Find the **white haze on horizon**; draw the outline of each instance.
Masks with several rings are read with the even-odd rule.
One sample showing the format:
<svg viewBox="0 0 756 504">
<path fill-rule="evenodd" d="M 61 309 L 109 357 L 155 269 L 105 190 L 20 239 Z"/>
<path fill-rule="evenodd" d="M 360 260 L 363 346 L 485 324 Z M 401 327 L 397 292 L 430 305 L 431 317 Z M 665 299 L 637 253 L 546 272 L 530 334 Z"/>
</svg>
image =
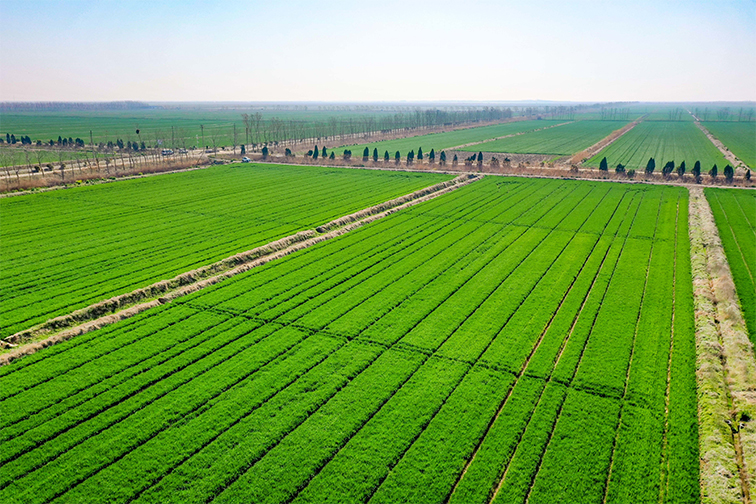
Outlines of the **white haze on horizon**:
<svg viewBox="0 0 756 504">
<path fill-rule="evenodd" d="M 15 2 L 0 0 L 0 101 L 97 101 L 120 100 L 171 101 L 390 101 L 481 100 L 630 101 L 756 101 L 756 4 L 752 1 L 684 2 L 673 1 L 615 2 L 449 2 L 361 2 L 331 1 L 261 2 L 41 1 Z"/>
</svg>

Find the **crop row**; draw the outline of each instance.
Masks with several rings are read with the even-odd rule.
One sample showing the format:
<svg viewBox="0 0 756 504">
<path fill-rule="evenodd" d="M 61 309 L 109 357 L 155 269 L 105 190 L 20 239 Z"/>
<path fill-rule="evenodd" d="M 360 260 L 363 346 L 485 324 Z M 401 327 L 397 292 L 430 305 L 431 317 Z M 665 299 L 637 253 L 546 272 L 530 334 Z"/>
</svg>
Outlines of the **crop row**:
<svg viewBox="0 0 756 504">
<path fill-rule="evenodd" d="M 702 173 L 706 172 L 716 163 L 721 170 L 727 163 L 722 154 L 692 122 L 680 122 L 644 121 L 618 139 L 585 163 L 589 166 L 598 167 L 601 160 L 605 157 L 610 168 L 622 163 L 626 169 L 643 170 L 650 158 L 654 158 L 657 170 L 672 160 L 678 167 L 684 160 L 689 172 L 693 167 L 696 161 L 700 161 Z"/>
<path fill-rule="evenodd" d="M 743 190 L 724 190 L 712 188 L 706 188 L 705 194 L 711 208 L 733 278 L 751 340 L 756 342 L 756 197 L 753 191 Z"/>
<path fill-rule="evenodd" d="M 753 141 L 756 136 L 756 122 L 738 122 L 708 121 L 703 124 L 708 131 L 714 135 L 719 140 L 737 156 L 742 161 L 753 170 L 756 169 L 756 142 Z"/>
<path fill-rule="evenodd" d="M 92 370 L 82 367 L 76 369 L 77 375 L 83 377 L 93 383 L 98 383 L 102 380 L 108 377 L 102 373 L 96 374 L 101 371 L 95 360 L 92 365 L 93 369 Z M 121 353 L 122 355 L 114 355 L 114 358 L 120 358 L 122 364 L 128 364 L 129 360 L 124 360 L 123 354 L 127 356 L 135 355 L 135 359 L 139 357 L 139 354 L 134 352 L 134 349 L 126 347 Z M 103 344 L 107 345 L 105 346 L 123 344 L 123 342 L 112 338 Z M 65 369 L 57 369 L 53 368 L 53 372 L 60 376 L 64 376 L 71 373 L 65 373 Z M 67 361 L 65 353 L 68 352 L 61 352 L 61 365 L 65 366 Z M 26 397 L 31 398 L 34 403 L 34 393 L 40 394 L 39 390 L 35 390 Z M 103 350 L 97 347 L 96 352 L 100 352 Z M 79 355 L 84 354 L 79 348 Z M 107 374 L 107 366 L 103 372 Z M 65 393 L 65 388 L 63 388 L 61 392 Z M 163 340 L 163 334 L 159 335 Z M 106 355 L 111 354 L 108 351 Z M 20 378 L 23 380 L 20 376 L 14 378 Z M 463 229 L 461 234 L 464 234 Z M 48 367 L 51 365 L 48 362 Z M 44 391 L 41 392 L 44 396 Z M 96 373 L 93 375 L 93 371 Z"/>
<path fill-rule="evenodd" d="M 615 320 L 602 322 L 600 313 L 591 332 L 590 339 L 551 439 L 529 493 L 529 502 L 581 500 L 585 501 L 642 502 L 659 499 L 660 494 L 668 501 L 693 501 L 698 499 L 697 476 L 697 448 L 694 441 L 681 439 L 681 429 L 695 423 L 694 388 L 682 390 L 676 380 L 691 386 L 694 381 L 690 375 L 695 357 L 692 341 L 692 314 L 689 290 L 677 311 L 677 296 L 668 289 L 678 284 L 677 271 L 685 272 L 685 263 L 678 263 L 675 253 L 675 243 L 684 243 L 687 235 L 686 221 L 669 222 L 669 216 L 677 214 L 675 196 L 661 201 L 659 230 L 650 257 L 646 283 L 636 280 L 644 292 L 636 323 L 630 325 L 631 333 L 623 337 Z M 590 359 L 591 345 L 611 323 L 613 331 L 604 361 Z M 618 288 L 629 289 L 633 277 L 622 275 L 618 269 Z M 601 308 L 613 303 L 611 285 Z M 602 393 L 598 395 L 583 393 L 598 388 Z M 633 345 L 616 346 L 632 339 Z M 681 479 L 673 481 L 669 476 L 671 472 Z M 683 425 L 668 423 L 671 418 Z M 583 445 L 582 454 L 574 449 Z M 685 332 L 676 333 L 678 326 Z M 668 376 L 672 377 L 667 389 Z"/>
<path fill-rule="evenodd" d="M 695 423 L 694 351 L 692 341 L 692 318 L 690 284 L 682 282 L 684 297 L 679 298 L 679 316 L 674 325 L 683 329 L 675 346 L 662 336 L 670 330 L 669 323 L 650 329 L 652 317 L 659 321 L 667 320 L 671 307 L 658 293 L 662 291 L 655 285 L 644 308 L 629 380 L 630 391 L 626 401 L 618 402 L 605 395 L 598 396 L 564 390 L 560 383 L 570 384 L 559 371 L 547 387 L 533 379 L 517 385 L 500 412 L 451 498 L 456 502 L 487 502 L 495 492 L 497 502 L 522 502 L 527 497 L 531 502 L 578 501 L 601 501 L 605 492 L 611 501 L 630 502 L 657 500 L 660 491 L 672 502 L 698 500 L 697 472 L 689 470 L 697 464 L 697 446 L 694 438 L 682 436 L 682 432 Z M 581 308 L 580 317 L 568 332 L 565 321 L 558 320 L 571 304 L 567 298 L 547 332 L 563 323 L 560 334 L 569 333 L 567 348 L 574 343 L 585 342 L 589 331 L 592 340 L 601 329 L 601 318 L 595 318 L 588 329 L 583 321 L 591 320 L 590 312 L 600 315 L 610 298 L 602 297 L 600 302 L 587 300 Z M 670 257 L 666 248 L 649 273 L 655 280 L 663 268 L 668 277 L 653 282 L 667 287 L 679 284 L 670 280 L 670 271 L 689 272 L 689 263 L 675 261 L 665 269 L 662 265 Z M 664 394 L 668 371 L 673 376 L 669 396 L 669 432 L 664 449 L 665 461 L 660 465 L 665 408 Z M 550 350 L 545 336 L 526 369 L 526 377 L 544 366 L 538 356 L 542 349 Z M 608 488 L 604 486 L 614 436 L 618 435 L 615 462 Z M 650 412 L 634 403 L 649 404 L 641 392 L 657 395 Z M 621 270 L 607 294 L 626 286 Z M 563 349 L 559 354 L 557 370 L 569 361 L 570 352 Z M 621 408 L 625 408 L 618 434 L 611 418 L 619 414 Z M 685 244 L 687 235 L 684 223 L 676 241 Z M 660 490 L 658 476 L 660 467 L 666 473 Z M 665 358 L 665 348 L 676 348 L 672 358 Z M 592 289 L 600 293 L 600 276 Z M 666 210 L 659 214 L 668 217 L 677 212 Z M 676 200 L 664 201 L 664 206 L 675 206 Z M 633 256 L 625 254 L 622 261 L 634 261 Z M 551 439 L 555 440 L 544 453 L 544 447 Z M 667 237 L 675 236 L 666 225 Z M 596 375 L 600 380 L 609 369 Z M 669 360 L 670 367 L 658 365 Z M 658 317 L 659 305 L 665 308 Z"/>
<path fill-rule="evenodd" d="M 0 304 L 3 310 L 3 336 L 53 317 L 151 283 L 317 225 L 344 214 L 399 196 L 441 180 L 441 176 L 425 174 L 402 176 L 365 171 L 313 168 L 244 166 L 233 168 L 212 169 L 6 199 L 2 200 L 3 230 Z"/>
<path fill-rule="evenodd" d="M 373 150 L 377 148 L 380 158 L 387 150 L 393 160 L 395 152 L 399 151 L 403 157 L 410 151 L 418 152 L 421 147 L 425 155 L 433 149 L 437 152 L 470 143 L 483 141 L 503 136 L 526 132 L 559 124 L 563 121 L 541 120 L 528 120 L 459 130 L 448 132 L 424 135 L 394 140 L 390 140 L 344 147 L 352 151 L 355 157 L 360 157 L 366 147 L 372 156 Z"/>
<path fill-rule="evenodd" d="M 259 275 L 254 275 L 264 284 L 269 284 L 268 295 L 275 297 L 286 296 L 290 299 L 305 290 L 317 287 L 318 283 L 298 284 L 294 275 L 302 271 L 302 263 L 311 263 L 319 268 L 318 280 L 322 283 L 331 281 L 337 276 L 346 272 L 347 278 L 365 270 L 382 259 L 396 253 L 406 247 L 412 247 L 414 242 L 421 242 L 422 238 L 435 233 L 440 237 L 454 228 L 449 222 L 441 222 L 429 227 L 426 222 L 410 219 L 404 227 L 407 231 L 401 240 L 386 240 L 387 226 L 374 227 L 371 233 L 364 233 L 354 238 L 345 236 L 343 252 L 350 255 L 355 243 L 363 249 L 361 253 L 355 254 L 347 261 L 342 261 L 340 257 L 333 257 L 334 248 L 323 249 L 315 248 L 285 264 L 292 268 L 261 268 Z M 46 373 L 28 370 L 29 376 L 24 376 L 27 372 L 23 365 L 45 354 L 40 354 L 22 362 L 11 385 L 5 388 L 5 397 L 15 394 L 13 383 L 16 390 L 29 390 L 54 376 L 59 377 L 78 366 L 80 362 L 89 363 L 87 353 L 92 353 L 98 357 L 114 350 L 124 350 L 116 357 L 124 364 L 128 364 L 134 354 L 133 350 L 126 348 L 123 342 L 111 338 L 101 343 L 102 347 L 94 351 L 86 352 L 76 349 L 75 356 L 67 355 L 68 352 L 60 351 L 56 354 L 51 351 L 59 365 L 54 366 L 52 362 L 45 363 Z M 102 368 L 99 366 L 93 370 L 83 369 L 79 372 L 97 384 L 106 377 L 102 373 Z M 90 336 L 77 338 L 77 343 L 84 344 Z M 241 284 L 242 292 L 248 292 L 249 286 Z M 251 291 L 257 293 L 262 291 L 257 286 Z M 267 298 L 258 299 L 258 303 L 265 303 Z M 464 233 L 465 229 L 455 230 L 457 234 Z M 442 232 L 442 224 L 447 231 Z M 127 355 L 129 360 L 124 360 Z"/>
<path fill-rule="evenodd" d="M 91 377 L 95 380 L 101 379 L 104 377 L 95 375 L 96 376 L 91 376 L 89 372 L 85 369 L 81 369 L 79 374 L 83 375 L 89 378 Z M 59 374 L 63 371 L 59 369 L 55 369 L 54 372 Z M 118 344 L 118 341 L 109 340 L 113 344 Z M 130 353 L 133 352 L 133 349 L 128 349 L 127 347 L 126 351 Z M 17 377 L 15 378 L 19 378 L 21 377 Z M 542 195 L 541 198 L 543 197 Z"/>
<path fill-rule="evenodd" d="M 550 400 L 550 393 L 545 393 L 546 379 L 553 376 L 555 368 L 559 370 L 564 382 L 569 383 L 573 377 L 587 340 L 593 321 L 601 308 L 606 289 L 613 275 L 631 225 L 638 212 L 640 198 L 630 196 L 606 225 L 606 233 L 596 244 L 593 253 L 561 303 L 558 311 L 541 334 L 541 338 L 526 364 L 523 376 L 501 406 L 496 417 L 452 496 L 452 502 L 489 502 L 493 496 L 503 502 L 523 500 L 527 493 L 558 412 L 553 409 L 555 399 L 557 408 L 561 408 L 561 400 L 558 396 Z M 551 414 L 541 418 L 544 403 Z M 551 381 L 552 386 L 559 385 L 559 381 Z M 540 412 L 533 416 L 537 404 Z M 558 386 L 555 391 L 563 390 Z"/>
<path fill-rule="evenodd" d="M 298 471 L 292 471 L 288 465 L 282 469 L 280 462 L 275 462 L 279 457 L 284 461 L 296 456 L 291 449 L 279 449 L 278 445 L 274 450 L 246 473 L 223 493 L 219 495 L 220 500 L 235 500 L 240 494 L 261 498 L 273 495 L 274 500 L 291 497 L 291 486 L 300 487 L 307 481 L 307 473 L 318 472 L 318 467 L 307 466 L 313 461 L 302 461 L 297 465 Z M 446 418 L 450 415 L 456 420 L 452 422 L 444 421 L 440 424 L 434 423 L 430 425 L 444 425 L 447 432 L 455 431 L 454 426 L 460 422 L 460 415 L 448 410 L 454 404 L 453 408 L 465 408 L 464 404 L 469 403 L 469 387 L 477 387 L 478 392 L 485 390 L 489 392 L 495 390 L 495 385 L 506 385 L 506 375 L 494 380 L 499 374 L 479 368 L 474 368 L 460 383 L 458 390 L 451 395 L 446 403 L 446 410 L 441 410 L 438 414 Z M 459 302 L 456 303 L 441 303 L 438 307 L 439 311 L 449 313 L 450 317 L 441 317 L 442 313 L 435 313 L 436 319 L 441 318 L 445 319 L 448 323 L 438 329 L 442 336 L 432 345 L 437 348 L 443 347 L 444 341 L 448 341 L 456 335 L 459 327 L 464 321 L 454 318 Z M 543 273 L 537 269 L 528 271 L 523 264 L 523 268 L 516 268 L 515 272 L 506 273 L 507 277 L 511 275 L 518 275 L 510 280 L 514 283 L 523 280 L 531 285 L 533 281 L 538 282 L 537 277 L 542 277 Z M 477 308 L 482 310 L 485 302 L 496 290 L 496 286 L 482 289 L 483 293 L 476 299 L 467 300 L 466 294 L 459 289 L 452 295 L 461 297 L 471 304 L 480 303 Z M 401 442 L 400 449 L 406 449 L 411 442 L 417 429 L 422 428 L 423 424 L 413 421 L 415 431 L 405 432 L 397 441 Z M 434 442 L 430 442 L 434 453 L 445 453 L 448 457 L 454 450 L 459 454 L 459 447 L 441 446 Z M 466 418 L 468 422 L 477 423 L 476 412 L 466 408 L 462 420 Z M 312 442 L 309 446 L 317 446 L 326 445 L 326 450 L 329 444 L 323 437 L 329 434 L 318 431 L 321 442 Z M 392 399 L 378 414 L 393 412 L 395 403 Z M 270 481 L 283 481 L 284 485 L 275 485 L 259 486 L 261 480 Z M 381 435 L 385 437 L 388 433 L 384 430 L 390 425 L 383 422 L 383 416 L 376 415 L 383 429 Z M 398 346 L 403 347 L 416 348 L 408 340 L 407 334 Z M 538 252 L 534 250 L 532 254 L 559 254 L 559 251 L 548 250 L 544 249 Z M 343 449 L 351 451 L 350 446 L 351 440 L 347 442 Z M 373 478 L 380 478 L 380 473 L 371 471 Z M 298 439 L 297 433 L 302 431 L 296 431 L 291 435 Z M 531 275 L 533 280 L 527 280 L 527 275 Z M 340 449 L 336 457 L 344 453 Z M 363 477 L 358 477 L 355 481 L 362 481 Z M 377 425 L 371 420 L 368 425 Z M 404 415 L 409 412 L 395 412 Z M 279 471 L 286 470 L 285 476 Z M 428 348 L 427 352 L 432 352 L 433 348 Z M 447 440 L 452 441 L 448 436 L 444 436 Z M 461 363 L 458 359 L 450 362 L 457 362 Z M 490 273 L 489 266 L 485 270 Z M 412 451 L 417 448 L 413 444 Z M 370 443 L 375 440 L 365 440 Z M 420 449 L 421 453 L 428 451 Z M 362 436 L 362 429 L 358 434 Z M 363 491 L 370 489 L 363 487 Z M 436 432 L 434 427 L 431 432 Z M 298 446 L 298 442 L 293 445 Z"/>
<path fill-rule="evenodd" d="M 583 121 L 574 122 L 563 126 L 537 131 L 514 137 L 491 141 L 478 145 L 468 147 L 462 150 L 510 153 L 564 155 L 570 155 L 585 149 L 596 143 L 614 131 L 623 127 L 627 123 L 623 121 Z"/>
<path fill-rule="evenodd" d="M 687 294 L 678 295 L 676 244 L 687 226 L 676 217 L 679 193 L 671 189 L 579 182 L 489 178 L 211 287 L 158 310 L 53 347 L 0 370 L 0 407 L 12 414 L 1 420 L 0 487 L 10 501 L 89 500 L 95 495 L 103 502 L 228 501 L 429 501 L 488 502 L 498 489 L 497 499 L 560 501 L 568 495 L 602 495 L 612 458 L 611 496 L 636 490 L 622 466 L 628 430 L 638 425 L 630 409 L 660 412 L 663 445 L 636 443 L 637 450 L 649 454 L 647 468 L 661 455 L 649 487 L 659 493 L 663 466 L 670 496 L 690 472 L 690 443 L 683 434 L 690 420 L 689 356 L 678 357 L 693 332 L 676 337 L 686 318 L 671 317 L 670 306 L 685 303 Z M 638 306 L 628 308 L 630 325 L 616 343 L 607 339 L 615 312 L 603 313 L 612 304 L 623 303 L 623 289 Z M 644 330 L 655 320 L 666 322 L 666 338 Z M 552 491 L 546 485 L 558 466 L 563 472 Z M 649 232 L 646 221 L 658 218 L 658 230 Z M 601 362 L 602 344 L 615 345 Z M 695 384 L 693 380 L 693 420 L 695 424 Z M 668 371 L 674 377 L 666 394 Z M 587 466 L 592 457 L 604 462 Z"/>
</svg>

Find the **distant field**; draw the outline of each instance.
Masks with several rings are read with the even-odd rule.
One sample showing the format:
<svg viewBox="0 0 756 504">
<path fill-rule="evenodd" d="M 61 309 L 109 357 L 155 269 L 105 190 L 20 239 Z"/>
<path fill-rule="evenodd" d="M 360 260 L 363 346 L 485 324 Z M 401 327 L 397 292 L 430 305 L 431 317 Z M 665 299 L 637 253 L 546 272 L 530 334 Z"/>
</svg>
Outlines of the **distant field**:
<svg viewBox="0 0 756 504">
<path fill-rule="evenodd" d="M 573 181 L 490 177 L 114 325 L 75 338 L 0 368 L 0 488 L 4 504 L 36 502 L 354 503 L 635 503 L 700 501 L 696 387 L 696 358 L 688 230 L 688 192 L 685 188 Z M 218 203 L 199 192 L 187 212 L 213 209 Z M 225 220 L 245 220 L 235 207 L 228 205 Z"/>
<path fill-rule="evenodd" d="M 159 139 L 168 146 L 172 137 L 176 146 L 202 146 L 202 131 L 199 124 L 204 125 L 204 140 L 206 145 L 212 145 L 213 136 L 219 146 L 230 145 L 233 139 L 233 124 L 236 123 L 237 133 L 242 140 L 245 138 L 245 129 L 241 116 L 241 110 L 204 110 L 198 111 L 184 110 L 145 109 L 143 110 L 111 111 L 15 112 L 2 114 L 2 135 L 12 133 L 17 137 L 28 134 L 34 142 L 39 139 L 45 142 L 51 139 L 57 140 L 58 136 L 75 138 L 79 137 L 89 144 L 91 130 L 95 142 L 115 141 L 118 137 L 125 142 L 140 139 L 152 145 Z M 136 129 L 140 129 L 140 137 L 136 133 Z"/>
<path fill-rule="evenodd" d="M 674 161 L 676 166 L 685 160 L 688 173 L 693 167 L 696 160 L 701 161 L 702 174 L 707 171 L 716 163 L 721 171 L 727 163 L 722 154 L 696 126 L 692 121 L 644 121 L 586 162 L 586 165 L 597 167 L 603 157 L 607 158 L 609 167 L 613 169 L 619 163 L 625 165 L 626 169 L 645 169 L 648 159 L 654 157 L 656 165 L 656 171 L 660 171 L 664 164 L 669 161 Z"/>
<path fill-rule="evenodd" d="M 238 144 L 247 141 L 242 113 L 255 114 L 258 110 L 233 108 L 225 109 L 192 108 L 172 109 L 157 108 L 129 110 L 14 112 L 3 113 L 0 134 L 5 138 L 6 133 L 13 134 L 18 138 L 28 134 L 33 142 L 55 140 L 60 136 L 83 139 L 89 145 L 91 130 L 95 143 L 113 141 L 119 138 L 125 143 L 129 141 L 144 141 L 149 145 L 156 145 L 159 139 L 163 145 L 172 147 L 211 146 L 232 146 L 235 124 Z M 265 122 L 275 118 L 285 123 L 288 130 L 294 129 L 310 138 L 332 133 L 324 130 L 326 123 L 333 118 L 339 121 L 353 122 L 357 131 L 361 130 L 365 118 L 371 117 L 377 119 L 396 116 L 394 112 L 369 109 L 364 111 L 272 110 L 262 112 Z M 262 125 L 259 131 L 251 130 L 248 143 L 259 142 L 266 137 L 266 130 L 270 125 Z M 403 115 L 404 123 L 410 120 L 412 113 Z M 373 129 L 380 129 L 380 124 L 373 123 Z M 135 134 L 138 128 L 141 135 Z"/>
<path fill-rule="evenodd" d="M 369 150 L 372 157 L 373 149 L 377 148 L 380 158 L 383 159 L 384 153 L 388 150 L 390 156 L 393 161 L 396 150 L 404 158 L 410 150 L 414 150 L 416 155 L 420 147 L 426 155 L 432 148 L 437 152 L 468 143 L 486 140 L 498 137 L 560 124 L 567 121 L 549 120 L 532 120 L 466 129 L 449 132 L 417 136 L 401 139 L 349 146 L 344 146 L 334 149 L 340 155 L 345 148 L 351 150 L 353 157 L 360 158 L 366 146 Z"/>
<path fill-rule="evenodd" d="M 749 190 L 705 188 L 705 193 L 715 218 L 727 259 L 731 269 L 751 340 L 756 344 L 756 191 Z"/>
<path fill-rule="evenodd" d="M 541 131 L 537 131 L 514 137 L 488 142 L 462 149 L 468 151 L 478 151 L 508 153 L 531 154 L 572 155 L 589 147 L 607 136 L 612 132 L 626 125 L 628 121 L 595 121 L 585 120 Z"/>
<path fill-rule="evenodd" d="M 650 121 L 665 121 L 688 122 L 692 122 L 695 120 L 686 109 L 680 108 L 667 108 L 663 109 L 651 109 L 643 120 Z"/>
<path fill-rule="evenodd" d="M 708 121 L 703 124 L 710 132 L 736 155 L 741 160 L 752 169 L 756 169 L 756 122 L 728 122 Z"/>
<path fill-rule="evenodd" d="M 0 309 L 2 316 L 0 335 L 4 336 L 48 319 L 220 259 L 449 178 L 443 175 L 385 172 L 361 170 L 248 164 L 207 169 L 1 199 L 2 235 L 0 242 Z"/>
</svg>

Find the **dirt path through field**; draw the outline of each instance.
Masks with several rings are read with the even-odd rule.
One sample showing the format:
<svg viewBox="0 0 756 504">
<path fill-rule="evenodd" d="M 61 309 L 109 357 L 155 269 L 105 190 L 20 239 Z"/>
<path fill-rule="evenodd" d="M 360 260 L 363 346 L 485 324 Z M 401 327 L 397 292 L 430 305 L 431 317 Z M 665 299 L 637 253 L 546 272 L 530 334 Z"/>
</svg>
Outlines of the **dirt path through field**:
<svg viewBox="0 0 756 504">
<path fill-rule="evenodd" d="M 702 500 L 706 502 L 750 502 L 750 490 L 756 483 L 756 398 L 756 363 L 753 352 L 753 346 L 748 337 L 738 298 L 712 213 L 702 189 L 690 188 L 690 214 L 691 263 L 693 278 L 696 326 L 697 371 Z"/>
<path fill-rule="evenodd" d="M 466 174 L 449 181 L 440 183 L 336 219 L 311 230 L 306 230 L 245 252 L 240 253 L 212 264 L 119 296 L 100 302 L 67 315 L 57 317 L 37 326 L 10 336 L 0 341 L 0 347 L 11 351 L 0 355 L 0 366 L 5 365 L 23 356 L 32 354 L 41 349 L 103 327 L 210 286 L 259 266 L 322 242 L 342 235 L 377 220 L 420 203 L 430 200 L 481 179 L 479 175 Z"/>
</svg>

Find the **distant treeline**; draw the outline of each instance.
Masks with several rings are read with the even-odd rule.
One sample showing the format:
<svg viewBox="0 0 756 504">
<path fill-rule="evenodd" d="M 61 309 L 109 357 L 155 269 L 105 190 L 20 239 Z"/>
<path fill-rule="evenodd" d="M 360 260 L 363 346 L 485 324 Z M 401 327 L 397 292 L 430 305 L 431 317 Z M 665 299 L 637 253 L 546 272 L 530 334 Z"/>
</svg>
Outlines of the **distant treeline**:
<svg viewBox="0 0 756 504">
<path fill-rule="evenodd" d="M 431 128 L 435 127 L 454 126 L 485 121 L 502 121 L 513 117 L 512 108 L 484 107 L 465 110 L 416 109 L 407 113 L 368 115 L 357 117 L 340 118 L 333 116 L 321 121 L 305 122 L 275 118 L 266 118 L 259 112 L 252 114 L 241 114 L 243 129 L 237 132 L 234 124 L 233 145 L 251 144 L 253 148 L 265 144 L 292 144 L 317 139 L 333 140 L 339 138 L 343 139 L 358 136 L 367 137 L 379 133 L 390 133 L 402 130 Z M 525 115 L 534 115 L 539 111 L 534 108 L 524 109 Z"/>
<path fill-rule="evenodd" d="M 707 108 L 702 109 L 697 107 L 693 111 L 694 115 L 701 120 L 706 121 L 710 120 L 725 121 L 744 121 L 748 122 L 753 121 L 756 116 L 756 111 L 752 108 L 747 108 L 741 107 L 738 109 L 727 107 L 720 108 L 716 110 Z"/>
<path fill-rule="evenodd" d="M 133 101 L 115 101 L 113 102 L 0 102 L 0 111 L 6 112 L 13 111 L 45 111 L 68 110 L 129 110 L 155 108 L 145 102 Z"/>
<path fill-rule="evenodd" d="M 600 111 L 600 116 L 601 120 L 629 120 L 630 116 L 630 108 L 608 108 L 602 107 Z"/>
</svg>

